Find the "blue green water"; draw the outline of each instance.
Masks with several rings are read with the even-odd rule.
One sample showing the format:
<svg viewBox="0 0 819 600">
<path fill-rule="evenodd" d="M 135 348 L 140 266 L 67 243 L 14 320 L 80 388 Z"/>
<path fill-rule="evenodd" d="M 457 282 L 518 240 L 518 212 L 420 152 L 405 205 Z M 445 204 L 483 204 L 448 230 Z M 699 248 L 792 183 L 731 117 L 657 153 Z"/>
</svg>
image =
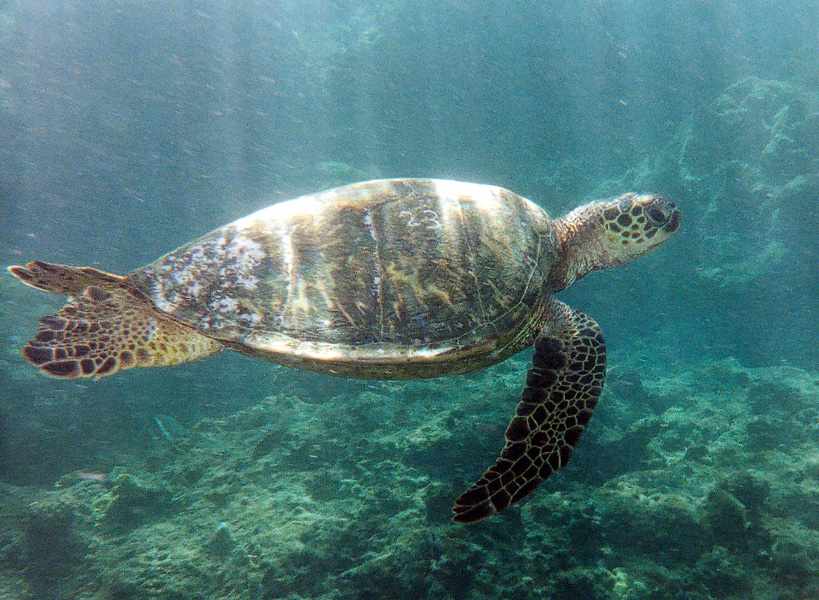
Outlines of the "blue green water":
<svg viewBox="0 0 819 600">
<path fill-rule="evenodd" d="M 0 3 L 0 259 L 4 266 L 37 259 L 125 273 L 218 226 L 275 202 L 346 183 L 382 177 L 435 177 L 502 185 L 559 215 L 584 202 L 633 190 L 665 193 L 683 209 L 682 230 L 660 250 L 623 268 L 592 274 L 559 296 L 601 323 L 609 350 L 607 387 L 571 463 L 520 505 L 472 527 L 449 523 L 451 502 L 494 460 L 520 392 L 531 351 L 477 374 L 418 382 L 361 382 L 296 371 L 229 353 L 172 369 L 134 369 L 95 383 L 48 380 L 24 363 L 17 351 L 62 302 L 0 275 L 0 598 L 317 598 L 802 599 L 819 597 L 819 495 L 816 271 L 819 181 L 819 7 L 812 1 L 651 1 L 527 2 L 283 0 L 228 4 L 210 0 L 164 3 L 6 0 Z"/>
</svg>

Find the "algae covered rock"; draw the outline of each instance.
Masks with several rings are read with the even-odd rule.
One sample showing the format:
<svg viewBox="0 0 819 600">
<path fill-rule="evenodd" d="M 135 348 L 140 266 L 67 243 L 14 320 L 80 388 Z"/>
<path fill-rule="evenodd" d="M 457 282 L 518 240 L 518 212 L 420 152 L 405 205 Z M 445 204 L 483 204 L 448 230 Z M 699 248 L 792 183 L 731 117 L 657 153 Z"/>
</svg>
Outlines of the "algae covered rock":
<svg viewBox="0 0 819 600">
<path fill-rule="evenodd" d="M 684 163 L 692 173 L 703 174 L 714 168 L 718 169 L 732 162 L 736 165 L 762 170 L 755 178 L 778 184 L 783 184 L 797 175 L 815 172 L 819 146 L 819 120 L 815 117 L 816 92 L 790 82 L 763 79 L 751 76 L 740 80 L 727 87 L 693 122 L 693 131 L 685 147 Z"/>
<path fill-rule="evenodd" d="M 753 584 L 750 580 L 748 566 L 738 559 L 736 555 L 722 546 L 716 546 L 701 556 L 694 567 L 698 579 L 704 582 L 708 590 L 716 597 L 722 598 L 733 597 L 742 597 Z"/>
<path fill-rule="evenodd" d="M 95 507 L 98 512 L 100 522 L 113 528 L 126 529 L 137 527 L 144 521 L 163 515 L 173 504 L 170 492 L 162 486 L 149 484 L 128 473 L 121 473 L 113 479 L 110 490 L 96 501 Z"/>
<path fill-rule="evenodd" d="M 51 576 L 63 574 L 72 569 L 77 561 L 82 558 L 85 548 L 83 540 L 75 528 L 76 516 L 75 509 L 72 505 L 58 497 L 42 499 L 29 505 L 28 512 L 24 517 L 22 550 L 27 564 L 36 571 Z"/>
<path fill-rule="evenodd" d="M 750 369 L 731 359 L 641 382 L 647 393 L 679 398 L 678 405 L 655 415 L 625 418 L 641 411 L 623 401 L 615 418 L 604 419 L 605 435 L 597 435 L 588 462 L 605 464 L 610 476 L 601 482 L 581 468 L 545 486 L 537 497 L 517 510 L 475 529 L 450 524 L 450 501 L 459 477 L 468 478 L 503 431 L 492 430 L 500 402 L 479 391 L 493 385 L 505 397 L 510 386 L 494 372 L 456 381 L 438 380 L 414 387 L 415 401 L 399 406 L 391 405 L 387 386 L 351 390 L 328 402 L 310 404 L 282 393 L 224 418 L 201 420 L 184 445 L 159 444 L 147 467 L 134 464 L 115 470 L 107 484 L 64 478 L 62 486 L 49 494 L 54 522 L 45 529 L 70 533 L 63 538 L 80 550 L 70 569 L 52 577 L 96 589 L 101 600 L 153 597 L 192 600 L 203 597 L 352 599 L 367 598 L 448 598 L 468 600 L 566 598 L 590 600 L 693 600 L 763 598 L 762 590 L 783 586 L 782 600 L 815 597 L 818 567 L 814 493 L 819 467 L 811 452 L 808 392 L 815 386 L 809 373 L 789 367 Z M 776 420 L 792 432 L 791 442 L 761 452 L 746 434 L 748 423 L 770 414 L 754 412 L 750 397 L 779 398 L 785 391 L 796 394 L 797 411 L 775 410 Z M 28 557 L 27 543 L 37 537 L 35 528 L 0 536 L 6 556 Z M 696 459 L 688 449 L 708 449 Z M 490 442 L 472 442 L 478 433 Z M 449 398 L 436 404 L 428 396 Z"/>
<path fill-rule="evenodd" d="M 722 489 L 714 489 L 705 500 L 701 522 L 715 541 L 729 548 L 740 548 L 745 546 L 747 542 L 747 536 L 750 525 L 747 508 L 734 495 Z"/>
<path fill-rule="evenodd" d="M 705 548 L 706 532 L 697 520 L 692 501 L 684 496 L 656 491 L 647 492 L 636 480 L 622 479 L 612 486 L 608 486 L 601 498 L 600 525 L 604 541 L 613 547 L 628 548 L 632 551 L 648 553 L 667 562 L 686 561 L 696 557 Z"/>
<path fill-rule="evenodd" d="M 772 381 L 766 381 L 752 385 L 748 391 L 748 398 L 753 414 L 767 414 L 798 410 L 806 405 L 805 399 L 798 389 Z"/>
<path fill-rule="evenodd" d="M 207 547 L 209 552 L 213 553 L 216 557 L 226 557 L 234 550 L 236 543 L 230 526 L 225 522 L 220 522 L 208 541 Z"/>
<path fill-rule="evenodd" d="M 782 581 L 787 583 L 789 587 L 802 587 L 805 595 L 802 597 L 816 597 L 816 593 L 819 589 L 819 584 L 816 580 L 816 571 L 819 566 L 819 537 L 816 532 L 790 530 L 782 533 L 780 537 L 773 545 L 770 557 L 773 570 Z"/>
<path fill-rule="evenodd" d="M 405 530 L 386 551 L 366 553 L 360 563 L 342 574 L 342 580 L 350 598 L 360 597 L 418 598 L 427 596 L 431 582 L 437 579 L 436 572 L 440 558 L 440 548 L 434 536 L 419 530 Z"/>
<path fill-rule="evenodd" d="M 598 600 L 614 600 L 615 596 L 613 592 L 615 585 L 615 578 L 613 574 L 601 567 L 594 568 L 577 568 L 559 573 L 549 596 L 555 600 L 576 600 L 580 598 L 586 598 Z"/>
</svg>

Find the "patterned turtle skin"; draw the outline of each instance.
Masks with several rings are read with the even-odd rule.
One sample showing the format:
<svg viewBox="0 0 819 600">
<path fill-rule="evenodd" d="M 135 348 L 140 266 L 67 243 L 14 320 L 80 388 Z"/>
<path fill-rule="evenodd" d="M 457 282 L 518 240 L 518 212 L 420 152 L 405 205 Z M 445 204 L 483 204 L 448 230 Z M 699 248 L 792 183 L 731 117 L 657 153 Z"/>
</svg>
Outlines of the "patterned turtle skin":
<svg viewBox="0 0 819 600">
<path fill-rule="evenodd" d="M 548 214 L 531 202 L 501 187 L 430 179 L 395 179 L 358 183 L 273 205 L 215 230 L 128 275 L 128 279 L 149 296 L 158 309 L 241 352 L 312 370 L 368 378 L 421 378 L 472 371 L 500 361 L 532 343 L 542 324 L 547 279 L 556 258 L 555 238 Z"/>
<path fill-rule="evenodd" d="M 480 521 L 524 499 L 544 480 L 568 463 L 600 397 L 606 373 L 606 347 L 600 326 L 590 317 L 559 301 L 554 294 L 590 272 L 623 264 L 655 249 L 677 231 L 681 217 L 674 203 L 660 195 L 627 193 L 611 200 L 587 203 L 555 221 L 533 203 L 500 187 L 433 179 L 400 179 L 363 182 L 276 204 L 216 230 L 127 275 L 39 261 L 8 267 L 12 276 L 35 289 L 67 295 L 70 301 L 55 314 L 42 317 L 37 333 L 22 349 L 23 358 L 47 375 L 60 378 L 107 377 L 125 369 L 175 365 L 203 358 L 228 348 L 291 366 L 344 376 L 390 379 L 431 377 L 472 371 L 498 362 L 529 346 L 534 348 L 532 364 L 497 460 L 453 503 L 453 521 L 467 523 Z"/>
</svg>

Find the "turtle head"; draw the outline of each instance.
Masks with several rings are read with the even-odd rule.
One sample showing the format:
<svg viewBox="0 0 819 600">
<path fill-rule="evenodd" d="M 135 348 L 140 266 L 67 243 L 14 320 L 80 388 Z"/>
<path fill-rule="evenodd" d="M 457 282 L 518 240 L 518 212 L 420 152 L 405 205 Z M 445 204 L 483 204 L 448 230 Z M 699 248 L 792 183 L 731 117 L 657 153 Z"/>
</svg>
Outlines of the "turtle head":
<svg viewBox="0 0 819 600">
<path fill-rule="evenodd" d="M 580 207 L 555 222 L 555 228 L 561 248 L 561 256 L 554 269 L 551 278 L 554 289 L 562 289 L 589 272 L 623 264 L 652 251 L 679 229 L 682 214 L 671 200 L 663 195 L 627 193 L 611 200 L 595 202 Z"/>
<path fill-rule="evenodd" d="M 603 245 L 609 257 L 609 263 L 602 266 L 612 266 L 624 263 L 649 252 L 667 240 L 680 227 L 681 213 L 670 199 L 660 195 L 627 193 L 611 201 L 600 204 L 600 212 L 601 234 L 604 238 Z"/>
</svg>

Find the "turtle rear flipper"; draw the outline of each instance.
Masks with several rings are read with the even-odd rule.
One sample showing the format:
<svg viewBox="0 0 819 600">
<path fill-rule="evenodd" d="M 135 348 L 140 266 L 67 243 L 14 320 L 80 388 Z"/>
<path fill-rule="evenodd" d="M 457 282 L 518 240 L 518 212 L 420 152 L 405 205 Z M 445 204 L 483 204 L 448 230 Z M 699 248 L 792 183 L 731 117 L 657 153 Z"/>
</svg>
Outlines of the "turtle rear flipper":
<svg viewBox="0 0 819 600">
<path fill-rule="evenodd" d="M 76 267 L 38 261 L 30 261 L 25 267 L 14 265 L 8 268 L 9 272 L 20 281 L 26 285 L 46 292 L 66 294 L 80 294 L 86 287 L 91 286 L 107 287 L 125 282 L 127 278 L 123 276 L 105 272 L 91 267 Z"/>
<path fill-rule="evenodd" d="M 590 419 L 602 389 L 605 373 L 605 345 L 601 330 L 594 320 L 553 299 L 547 324 L 542 335 L 536 340 L 532 367 L 527 374 L 526 385 L 514 416 L 505 432 L 506 442 L 499 458 L 470 489 L 455 501 L 453 521 L 466 523 L 479 521 L 519 501 L 531 493 L 539 483 L 567 464 L 583 430 Z"/>
<path fill-rule="evenodd" d="M 103 272 L 89 267 L 74 267 L 34 261 L 24 266 L 11 266 L 8 271 L 23 283 L 41 290 L 69 295 L 69 302 L 55 314 L 41 318 L 36 336 L 22 349 L 22 357 L 48 375 L 62 378 L 103 377 L 128 368 L 174 365 L 211 355 L 221 349 L 221 344 L 158 312 L 143 293 L 129 285 L 126 277 Z"/>
</svg>

